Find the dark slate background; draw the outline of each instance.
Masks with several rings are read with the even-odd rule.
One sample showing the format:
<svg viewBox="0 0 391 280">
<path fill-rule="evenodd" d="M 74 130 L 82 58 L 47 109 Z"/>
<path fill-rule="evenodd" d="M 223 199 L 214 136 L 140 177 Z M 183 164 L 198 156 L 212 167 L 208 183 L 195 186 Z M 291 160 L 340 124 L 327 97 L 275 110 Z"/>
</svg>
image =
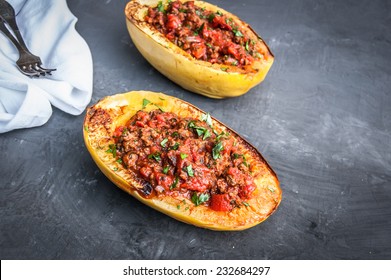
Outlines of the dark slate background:
<svg viewBox="0 0 391 280">
<path fill-rule="evenodd" d="M 126 30 L 123 10 L 127 1 L 93 0 L 68 0 L 69 7 L 79 19 L 77 28 L 91 48 L 94 64 L 94 86 L 92 104 L 106 95 L 140 89 L 164 92 L 190 102 L 213 115 L 241 134 L 258 148 L 278 174 L 283 192 L 283 199 L 278 211 L 262 224 L 243 232 L 214 232 L 178 222 L 142 204 L 116 187 L 99 171 L 85 148 L 82 137 L 82 124 L 84 115 L 72 116 L 55 109 L 51 120 L 42 127 L 15 131 L 0 135 L 0 259 L 391 259 L 391 43 L 391 1 L 373 1 L 253 0 L 233 1 L 213 0 L 209 1 L 236 14 L 251 25 L 266 41 L 275 55 L 275 62 L 265 81 L 242 97 L 224 100 L 214 100 L 188 92 L 168 80 L 148 64 L 135 48 Z"/>
</svg>

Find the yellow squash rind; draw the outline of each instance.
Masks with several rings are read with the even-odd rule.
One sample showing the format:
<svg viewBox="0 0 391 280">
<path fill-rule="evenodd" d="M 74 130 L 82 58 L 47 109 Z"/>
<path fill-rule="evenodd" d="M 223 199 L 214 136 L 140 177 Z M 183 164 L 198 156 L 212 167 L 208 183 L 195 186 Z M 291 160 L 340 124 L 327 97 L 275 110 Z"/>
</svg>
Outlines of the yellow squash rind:
<svg viewBox="0 0 391 280">
<path fill-rule="evenodd" d="M 239 96 L 244 94 L 263 81 L 274 61 L 274 57 L 265 42 L 254 32 L 250 26 L 234 15 L 214 5 L 201 1 L 194 1 L 197 6 L 204 7 L 208 10 L 217 12 L 218 11 L 230 16 L 235 22 L 244 28 L 247 36 L 249 36 L 266 55 L 262 59 L 254 61 L 251 71 L 246 71 L 234 66 L 229 66 L 218 64 L 214 64 L 196 59 L 172 43 L 156 30 L 150 27 L 144 20 L 148 6 L 154 7 L 158 4 L 159 0 L 135 0 L 129 2 L 125 8 L 126 24 L 130 35 L 134 44 L 148 62 L 164 75 L 187 90 L 216 99 Z"/>
<path fill-rule="evenodd" d="M 196 206 L 189 200 L 181 197 L 176 198 L 169 196 L 146 198 L 137 190 L 142 188 L 134 173 L 125 169 L 121 164 L 116 161 L 112 154 L 107 152 L 109 145 L 114 143 L 112 134 L 116 127 L 123 125 L 138 111 L 142 109 L 143 99 L 147 99 L 152 102 L 144 110 L 149 111 L 157 108 L 157 106 L 167 112 L 172 112 L 182 117 L 189 117 L 200 118 L 204 112 L 196 107 L 182 100 L 160 93 L 144 91 L 134 91 L 106 97 L 93 106 L 88 108 L 84 122 L 84 139 L 86 147 L 99 168 L 113 183 L 147 205 L 180 221 L 208 229 L 229 231 L 246 229 L 255 226 L 269 217 L 277 208 L 281 200 L 282 195 L 277 176 L 259 152 L 233 131 L 217 120 L 213 118 L 213 127 L 219 131 L 228 131 L 234 136 L 237 143 L 246 147 L 246 159 L 253 168 L 253 174 L 257 187 L 253 194 L 251 199 L 247 201 L 249 206 L 244 206 L 236 208 L 229 212 L 221 212 L 215 211 L 204 205 Z"/>
</svg>

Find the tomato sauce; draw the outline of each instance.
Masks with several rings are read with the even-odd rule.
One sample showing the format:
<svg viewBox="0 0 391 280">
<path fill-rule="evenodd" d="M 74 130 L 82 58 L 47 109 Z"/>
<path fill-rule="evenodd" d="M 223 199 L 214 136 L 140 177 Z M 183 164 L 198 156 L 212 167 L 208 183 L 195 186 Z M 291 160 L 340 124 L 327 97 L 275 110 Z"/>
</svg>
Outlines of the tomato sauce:
<svg viewBox="0 0 391 280">
<path fill-rule="evenodd" d="M 230 17 L 218 11 L 212 12 L 195 5 L 193 0 L 183 3 L 179 1 L 174 1 L 169 3 L 165 6 L 161 1 L 156 8 L 149 7 L 148 12 L 145 18 L 146 22 L 165 35 L 167 39 L 197 59 L 213 63 L 236 66 L 242 68 L 253 63 L 254 59 L 262 57 L 261 50 L 256 50 L 256 42 L 248 37 L 242 28 Z"/>
<path fill-rule="evenodd" d="M 212 120 L 209 114 L 204 115 L 201 119 L 189 118 L 182 118 L 173 113 L 164 112 L 157 110 L 147 112 L 140 110 L 123 126 L 117 127 L 112 135 L 115 140 L 115 155 L 118 161 L 127 169 L 131 171 L 147 185 L 152 187 L 154 195 L 161 196 L 168 195 L 187 198 L 193 201 L 195 205 L 205 204 L 215 211 L 229 211 L 236 207 L 242 206 L 251 195 L 255 188 L 255 183 L 245 156 L 235 141 L 235 137 L 224 131 L 217 132 L 213 127 Z"/>
</svg>

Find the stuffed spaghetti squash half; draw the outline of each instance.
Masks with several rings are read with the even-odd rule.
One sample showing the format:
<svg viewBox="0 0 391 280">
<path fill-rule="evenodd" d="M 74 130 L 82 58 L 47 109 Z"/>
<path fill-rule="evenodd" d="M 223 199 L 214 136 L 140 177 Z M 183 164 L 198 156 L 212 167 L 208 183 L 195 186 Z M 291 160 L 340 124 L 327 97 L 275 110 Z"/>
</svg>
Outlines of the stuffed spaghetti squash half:
<svg viewBox="0 0 391 280">
<path fill-rule="evenodd" d="M 133 42 L 145 59 L 164 75 L 187 90 L 214 98 L 222 98 L 240 96 L 263 81 L 274 61 L 274 57 L 268 46 L 256 32 L 247 24 L 234 15 L 214 5 L 201 1 L 185 1 L 133 0 L 128 3 L 125 10 L 127 28 Z"/>
<path fill-rule="evenodd" d="M 196 107 L 182 100 L 160 93 L 144 91 L 134 91 L 105 97 L 87 110 L 84 123 L 84 140 L 87 148 L 95 162 L 102 171 L 113 183 L 145 204 L 178 220 L 197 226 L 214 230 L 241 230 L 255 226 L 269 217 L 278 207 L 282 194 L 277 176 L 259 152 L 236 133 L 222 123 Z"/>
</svg>

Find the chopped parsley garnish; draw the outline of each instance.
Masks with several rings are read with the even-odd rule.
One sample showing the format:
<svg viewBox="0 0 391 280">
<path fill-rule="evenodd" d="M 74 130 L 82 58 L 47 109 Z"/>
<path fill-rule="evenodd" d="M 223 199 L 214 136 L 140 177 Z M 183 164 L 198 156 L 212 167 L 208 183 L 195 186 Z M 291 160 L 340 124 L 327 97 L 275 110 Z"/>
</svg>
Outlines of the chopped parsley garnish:
<svg viewBox="0 0 391 280">
<path fill-rule="evenodd" d="M 214 147 L 212 150 L 212 155 L 214 160 L 216 160 L 220 158 L 221 156 L 220 152 L 224 149 L 223 146 L 222 142 L 218 142 Z"/>
<path fill-rule="evenodd" d="M 156 152 L 156 153 L 148 155 L 148 159 L 153 159 L 159 162 L 160 160 L 161 162 L 161 158 L 160 153 Z"/>
<path fill-rule="evenodd" d="M 208 129 L 203 127 L 197 126 L 196 126 L 194 121 L 190 121 L 188 125 L 189 128 L 193 128 L 199 137 L 203 136 L 203 140 L 207 139 L 211 135 Z M 210 122 L 211 124 L 211 119 Z"/>
<path fill-rule="evenodd" d="M 212 119 L 209 113 L 205 114 L 204 113 L 201 117 L 201 121 L 205 121 L 211 128 L 212 126 Z"/>
<path fill-rule="evenodd" d="M 151 104 L 152 105 L 156 106 L 160 111 L 165 112 L 158 104 L 154 103 L 153 103 L 149 100 L 145 98 L 144 98 L 142 102 L 142 109 L 145 109 L 147 105 Z"/>
<path fill-rule="evenodd" d="M 161 142 L 160 144 L 162 147 L 166 147 L 166 143 L 168 142 L 168 138 L 164 138 Z"/>
<path fill-rule="evenodd" d="M 167 174 L 169 170 L 169 166 L 167 166 L 163 168 L 163 173 L 166 174 Z"/>
<path fill-rule="evenodd" d="M 189 129 L 190 128 L 192 128 L 196 127 L 195 122 L 194 121 L 190 121 L 188 124 Z"/>
<path fill-rule="evenodd" d="M 249 42 L 247 39 L 245 46 L 246 51 L 249 51 Z"/>
<path fill-rule="evenodd" d="M 152 104 L 157 107 L 161 112 L 165 112 L 164 109 L 155 103 Z"/>
<path fill-rule="evenodd" d="M 165 9 L 163 4 L 162 1 L 159 1 L 157 7 L 158 11 L 161 12 L 165 12 Z"/>
<path fill-rule="evenodd" d="M 221 70 L 226 72 L 229 68 L 227 67 L 222 67 L 220 68 Z"/>
<path fill-rule="evenodd" d="M 216 140 L 218 141 L 223 137 L 229 137 L 229 133 L 223 131 L 222 133 L 221 131 L 221 133 L 217 135 Z M 217 134 L 216 131 L 215 134 Z"/>
<path fill-rule="evenodd" d="M 247 207 L 251 206 L 246 202 L 242 202 L 244 206 L 245 205 Z"/>
<path fill-rule="evenodd" d="M 194 172 L 192 168 L 192 165 L 188 165 L 186 168 L 188 176 L 193 177 L 194 177 Z"/>
<path fill-rule="evenodd" d="M 170 185 L 170 190 L 177 188 L 178 183 L 179 181 L 179 177 L 175 177 L 175 179 L 171 186 Z"/>
<path fill-rule="evenodd" d="M 179 135 L 180 134 L 176 131 L 172 133 L 171 136 L 174 137 L 178 137 Z"/>
<path fill-rule="evenodd" d="M 177 142 L 171 147 L 169 148 L 172 150 L 177 150 L 179 147 L 179 143 Z"/>
<path fill-rule="evenodd" d="M 112 157 L 116 157 L 116 146 L 115 144 L 111 144 L 110 143 L 109 148 L 110 149 L 106 150 L 106 153 L 110 153 L 114 156 Z"/>
<path fill-rule="evenodd" d="M 243 35 L 240 30 L 236 29 L 234 29 L 232 30 L 235 36 L 238 37 L 243 37 Z"/>
<path fill-rule="evenodd" d="M 150 101 L 149 100 L 144 98 L 142 104 L 143 108 L 142 106 L 142 109 L 146 109 L 144 108 L 150 103 L 152 102 Z"/>
<path fill-rule="evenodd" d="M 205 140 L 209 137 L 211 136 L 209 129 L 208 131 L 207 129 L 204 133 L 204 135 L 202 139 Z"/>
<path fill-rule="evenodd" d="M 249 166 L 246 159 L 245 155 L 234 153 L 233 155 L 234 159 L 242 158 L 243 159 L 243 163 L 246 167 L 250 167 Z"/>
<path fill-rule="evenodd" d="M 188 157 L 188 155 L 184 153 L 180 153 L 180 156 L 182 160 Z"/>
<path fill-rule="evenodd" d="M 203 22 L 202 24 L 196 31 L 197 33 L 201 33 L 203 31 L 204 27 L 205 24 Z"/>
<path fill-rule="evenodd" d="M 210 22 L 213 22 L 214 17 L 215 19 L 215 14 L 211 13 L 208 18 L 209 23 Z"/>
<path fill-rule="evenodd" d="M 198 206 L 209 200 L 210 197 L 209 194 L 205 193 L 203 193 L 198 196 L 197 193 L 193 193 L 192 197 L 191 198 L 192 202 L 197 206 Z"/>
<path fill-rule="evenodd" d="M 122 164 L 123 163 L 122 159 L 119 159 L 115 162 Z"/>
<path fill-rule="evenodd" d="M 216 13 L 217 15 L 222 16 L 223 16 L 223 14 L 219 9 Z"/>
</svg>

